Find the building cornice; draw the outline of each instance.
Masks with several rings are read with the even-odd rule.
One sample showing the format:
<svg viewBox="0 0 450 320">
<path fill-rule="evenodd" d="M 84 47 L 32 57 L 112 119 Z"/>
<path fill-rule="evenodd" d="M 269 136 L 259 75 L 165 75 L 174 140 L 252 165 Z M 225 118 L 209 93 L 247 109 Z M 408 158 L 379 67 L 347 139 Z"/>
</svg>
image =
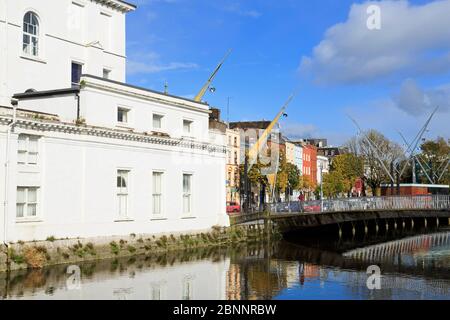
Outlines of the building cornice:
<svg viewBox="0 0 450 320">
<path fill-rule="evenodd" d="M 139 133 L 120 130 L 107 128 L 73 124 L 56 121 L 38 119 L 18 118 L 14 126 L 15 127 L 27 130 L 32 130 L 40 132 L 58 132 L 68 134 L 88 136 L 93 136 L 101 138 L 119 139 L 120 140 L 145 143 L 156 145 L 182 148 L 183 149 L 206 151 L 210 153 L 225 154 L 227 151 L 225 146 L 187 140 L 182 138 L 180 139 L 161 136 L 145 133 Z M 0 115 L 0 125 L 9 125 L 12 120 L 12 116 L 4 116 Z"/>
<path fill-rule="evenodd" d="M 128 12 L 136 10 L 137 6 L 128 2 L 121 0 L 91 0 L 91 1 L 99 3 L 123 12 Z"/>
</svg>

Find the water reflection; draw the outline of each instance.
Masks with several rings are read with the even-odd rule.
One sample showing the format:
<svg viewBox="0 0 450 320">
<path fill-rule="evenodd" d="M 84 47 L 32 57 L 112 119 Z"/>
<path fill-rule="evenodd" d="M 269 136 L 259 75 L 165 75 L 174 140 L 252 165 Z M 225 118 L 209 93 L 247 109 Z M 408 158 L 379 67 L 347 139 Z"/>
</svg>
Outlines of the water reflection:
<svg viewBox="0 0 450 320">
<path fill-rule="evenodd" d="M 43 270 L 23 271 L 0 275 L 0 294 L 3 299 L 110 299 L 114 300 L 141 299 L 159 300 L 164 299 L 189 300 L 206 299 L 228 300 L 255 299 L 450 299 L 450 231 L 443 230 L 414 236 L 407 234 L 384 235 L 361 239 L 304 239 L 294 242 L 280 242 L 256 246 L 242 246 L 231 249 L 220 248 L 114 260 L 85 263 L 78 266 L 57 266 Z M 378 264 L 382 271 L 381 290 L 369 290 L 366 285 L 367 278 L 366 269 L 371 264 Z"/>
</svg>

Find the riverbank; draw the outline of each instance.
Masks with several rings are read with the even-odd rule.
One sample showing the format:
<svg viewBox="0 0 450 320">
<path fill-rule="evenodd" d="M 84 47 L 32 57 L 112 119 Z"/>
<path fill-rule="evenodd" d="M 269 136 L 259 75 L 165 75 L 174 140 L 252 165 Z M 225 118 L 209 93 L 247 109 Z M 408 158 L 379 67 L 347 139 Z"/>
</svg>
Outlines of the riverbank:
<svg viewBox="0 0 450 320">
<path fill-rule="evenodd" d="M 0 274 L 0 299 L 69 300 L 183 300 L 225 300 L 292 299 L 296 300 L 317 299 L 335 300 L 350 299 L 354 300 L 449 299 L 450 279 L 450 232 L 448 228 L 411 230 L 405 229 L 356 235 L 346 234 L 340 241 L 337 234 L 308 236 L 293 242 L 285 241 L 263 241 L 252 243 L 241 242 L 230 245 L 170 251 L 129 257 L 119 257 L 79 263 L 50 266 L 40 269 L 19 270 Z M 382 271 L 381 290 L 370 290 L 367 286 L 367 267 L 376 264 Z"/>
<path fill-rule="evenodd" d="M 254 243 L 280 237 L 278 231 L 272 226 L 268 227 L 260 224 L 251 224 L 243 226 L 235 226 L 227 228 L 214 227 L 210 230 L 188 234 L 163 234 L 159 235 L 131 234 L 127 236 L 121 236 L 79 239 L 57 239 L 50 237 L 44 241 L 24 242 L 13 243 L 0 246 L 0 272 L 25 269 L 40 269 L 47 266 L 76 263 L 88 261 L 157 254 L 161 253 L 195 249 L 231 246 L 237 243 Z"/>
</svg>

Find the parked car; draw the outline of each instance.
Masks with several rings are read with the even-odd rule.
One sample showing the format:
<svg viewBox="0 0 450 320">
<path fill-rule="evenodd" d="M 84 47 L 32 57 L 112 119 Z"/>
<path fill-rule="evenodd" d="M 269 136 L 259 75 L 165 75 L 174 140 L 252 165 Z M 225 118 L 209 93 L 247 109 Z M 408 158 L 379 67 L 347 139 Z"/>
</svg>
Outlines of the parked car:
<svg viewBox="0 0 450 320">
<path fill-rule="evenodd" d="M 227 205 L 226 210 L 228 214 L 233 213 L 237 213 L 241 212 L 241 207 L 239 203 L 233 202 L 228 202 Z"/>
</svg>

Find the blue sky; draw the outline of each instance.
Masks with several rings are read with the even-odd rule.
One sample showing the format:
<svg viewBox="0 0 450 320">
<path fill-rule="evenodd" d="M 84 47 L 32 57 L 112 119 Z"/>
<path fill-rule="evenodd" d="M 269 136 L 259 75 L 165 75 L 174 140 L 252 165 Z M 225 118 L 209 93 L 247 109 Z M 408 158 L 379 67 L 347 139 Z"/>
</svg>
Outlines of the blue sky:
<svg viewBox="0 0 450 320">
<path fill-rule="evenodd" d="M 162 91 L 167 80 L 169 93 L 192 98 L 199 90 L 228 49 L 232 48 L 233 52 L 214 82 L 215 94 L 208 93 L 205 99 L 210 105 L 221 108 L 226 121 L 227 98 L 231 96 L 229 117 L 230 121 L 272 119 L 289 95 L 298 88 L 299 93 L 288 109 L 289 117 L 280 124 L 287 135 L 293 137 L 326 137 L 333 145 L 341 144 L 357 132 L 345 114 L 349 114 L 359 120 L 363 128 L 373 128 L 382 131 L 391 138 L 399 140 L 396 130 L 402 131 L 411 140 L 434 107 L 439 104 L 440 109 L 427 134 L 428 139 L 439 135 L 449 138 L 450 105 L 450 0 L 432 1 L 398 0 L 373 2 L 341 0 L 213 0 L 133 0 L 139 9 L 127 16 L 127 52 L 128 58 L 127 81 L 133 84 Z M 367 6 L 377 4 L 381 10 L 381 30 L 368 30 L 366 23 L 368 17 Z"/>
</svg>

